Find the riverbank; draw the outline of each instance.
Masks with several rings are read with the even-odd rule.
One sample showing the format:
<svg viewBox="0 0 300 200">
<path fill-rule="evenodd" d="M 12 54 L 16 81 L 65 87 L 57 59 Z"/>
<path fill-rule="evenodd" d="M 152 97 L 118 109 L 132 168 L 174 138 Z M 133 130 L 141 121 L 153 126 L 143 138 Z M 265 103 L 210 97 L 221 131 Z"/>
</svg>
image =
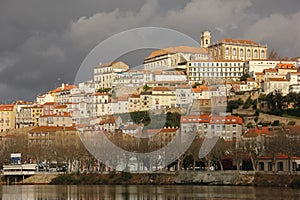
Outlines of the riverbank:
<svg viewBox="0 0 300 200">
<path fill-rule="evenodd" d="M 43 175 L 39 174 L 29 177 L 22 182 L 18 182 L 14 184 L 39 185 L 45 184 L 58 185 L 174 185 L 178 184 L 185 185 L 218 185 L 245 186 L 268 187 L 287 187 L 300 188 L 300 175 L 294 175 L 263 174 L 257 173 L 256 174 L 250 173 L 240 173 L 237 171 L 214 171 L 210 172 L 204 171 L 182 171 L 184 172 L 170 173 L 147 173 L 133 174 L 124 172 L 116 173 L 113 172 L 109 174 L 59 174 L 61 175 L 47 174 Z M 3 176 L 2 175 L 0 184 L 6 184 Z"/>
</svg>

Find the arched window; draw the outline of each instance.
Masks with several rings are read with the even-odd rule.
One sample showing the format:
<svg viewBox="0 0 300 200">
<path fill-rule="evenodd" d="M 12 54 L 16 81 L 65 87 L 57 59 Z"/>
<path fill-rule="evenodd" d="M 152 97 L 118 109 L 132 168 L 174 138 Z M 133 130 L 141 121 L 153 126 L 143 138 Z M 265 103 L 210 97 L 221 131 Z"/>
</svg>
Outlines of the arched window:
<svg viewBox="0 0 300 200">
<path fill-rule="evenodd" d="M 247 57 L 251 57 L 251 52 L 249 48 L 247 51 Z"/>
<path fill-rule="evenodd" d="M 240 57 L 244 57 L 244 54 L 243 49 L 240 49 Z"/>
<path fill-rule="evenodd" d="M 228 46 L 225 50 L 225 55 L 228 56 L 229 56 L 229 50 Z"/>
<path fill-rule="evenodd" d="M 236 48 L 233 48 L 233 56 L 236 56 Z"/>
<path fill-rule="evenodd" d="M 254 58 L 257 58 L 257 53 L 258 53 L 256 49 L 254 51 Z"/>
<path fill-rule="evenodd" d="M 265 58 L 265 51 L 263 49 L 261 52 L 261 58 Z"/>
</svg>

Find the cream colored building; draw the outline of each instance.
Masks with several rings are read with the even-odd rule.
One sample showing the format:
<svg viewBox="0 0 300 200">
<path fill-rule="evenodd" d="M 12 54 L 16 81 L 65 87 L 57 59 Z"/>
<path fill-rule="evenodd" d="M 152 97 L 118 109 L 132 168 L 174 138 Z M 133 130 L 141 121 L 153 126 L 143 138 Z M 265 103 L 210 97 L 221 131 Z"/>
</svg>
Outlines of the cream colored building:
<svg viewBox="0 0 300 200">
<path fill-rule="evenodd" d="M 94 111 L 92 112 L 96 113 L 96 117 L 97 116 L 111 115 L 112 114 L 111 105 L 111 99 L 109 95 L 107 94 L 99 93 L 95 93 L 93 96 L 93 101 Z"/>
<path fill-rule="evenodd" d="M 229 141 L 240 138 L 242 134 L 242 130 L 243 122 L 242 118 L 237 116 L 214 116 L 207 114 L 202 114 L 198 115 L 193 115 L 181 116 L 181 134 L 194 132 L 200 137 L 207 137 L 209 138 L 217 136 Z"/>
<path fill-rule="evenodd" d="M 15 128 L 16 112 L 16 108 L 14 104 L 3 104 L 5 105 L 0 105 L 0 132 L 3 132 L 11 130 Z"/>
<path fill-rule="evenodd" d="M 152 89 L 152 93 L 151 96 L 152 103 L 150 103 L 152 107 L 152 109 L 171 108 L 174 108 L 176 105 L 176 92 L 172 88 L 164 87 L 156 87 Z"/>
<path fill-rule="evenodd" d="M 213 44 L 209 45 L 210 43 L 210 33 L 206 31 L 201 33 L 201 43 L 202 47 L 208 47 L 209 51 L 209 54 L 211 59 L 220 60 L 244 60 L 242 61 L 257 59 L 264 59 L 268 58 L 268 49 L 267 45 L 263 45 L 258 43 L 251 40 L 244 40 L 228 38 L 225 38 Z"/>
<path fill-rule="evenodd" d="M 184 68 L 187 61 L 194 60 L 205 60 L 209 59 L 208 50 L 207 48 L 196 47 L 186 46 L 177 46 L 175 47 L 171 47 L 154 51 L 147 57 L 144 60 L 144 66 L 145 70 L 154 70 L 168 68 L 176 68 L 180 66 L 178 65 L 183 65 Z"/>
<path fill-rule="evenodd" d="M 112 62 L 110 63 L 102 64 L 96 67 L 94 67 L 94 77 L 95 89 L 97 90 L 101 88 L 112 88 L 113 83 L 116 77 L 116 73 L 127 71 L 129 70 L 129 66 L 122 62 Z"/>
<path fill-rule="evenodd" d="M 70 113 L 66 112 L 62 112 L 64 113 L 60 113 L 49 115 L 44 115 L 40 116 L 39 121 L 39 125 L 42 126 L 48 126 L 65 127 L 70 127 L 74 125 Z"/>
</svg>

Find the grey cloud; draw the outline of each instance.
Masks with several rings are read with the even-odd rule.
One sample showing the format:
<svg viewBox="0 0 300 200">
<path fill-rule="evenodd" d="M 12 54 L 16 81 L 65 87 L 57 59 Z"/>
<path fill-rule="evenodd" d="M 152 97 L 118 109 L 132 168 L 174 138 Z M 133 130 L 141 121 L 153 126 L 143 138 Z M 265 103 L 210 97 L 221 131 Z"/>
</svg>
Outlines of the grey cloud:
<svg viewBox="0 0 300 200">
<path fill-rule="evenodd" d="M 39 0 L 1 0 L 0 6 L 0 101 L 18 98 L 33 99 L 35 95 L 53 88 L 63 81 L 73 83 L 75 75 L 82 61 L 91 49 L 106 38 L 121 31 L 136 27 L 157 26 L 178 30 L 198 40 L 200 32 L 204 29 L 208 29 L 212 31 L 214 42 L 224 37 L 234 37 L 244 39 L 250 39 L 263 43 L 267 43 L 271 48 L 275 48 L 281 55 L 300 56 L 299 19 L 300 5 L 297 0 L 282 1 L 278 0 L 202 0 L 158 0 L 154 2 L 150 0 L 128 0 L 124 1 L 114 0 L 88 0 L 84 1 L 64 0 L 43 1 Z"/>
</svg>

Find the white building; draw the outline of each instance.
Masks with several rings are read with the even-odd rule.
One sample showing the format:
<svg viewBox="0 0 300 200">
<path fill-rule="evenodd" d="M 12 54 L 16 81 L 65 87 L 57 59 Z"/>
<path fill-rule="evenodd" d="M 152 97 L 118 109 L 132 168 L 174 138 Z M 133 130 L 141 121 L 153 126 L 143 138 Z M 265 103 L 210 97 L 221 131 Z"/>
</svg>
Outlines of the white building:
<svg viewBox="0 0 300 200">
<path fill-rule="evenodd" d="M 287 80 L 283 78 L 270 78 L 262 82 L 262 89 L 264 93 L 268 94 L 275 91 L 275 90 L 280 91 L 283 95 L 287 95 L 289 92 L 289 88 L 290 82 Z"/>
<path fill-rule="evenodd" d="M 189 82 L 201 82 L 199 83 L 205 82 L 209 84 L 220 83 L 227 80 L 227 81 L 232 80 L 237 80 L 243 75 L 244 71 L 244 61 L 236 60 L 224 60 L 212 61 L 214 60 L 206 61 L 201 61 L 193 60 L 195 61 L 191 61 L 187 62 L 187 73 Z"/>
<path fill-rule="evenodd" d="M 93 96 L 93 102 L 94 114 L 95 112 L 97 117 L 99 116 L 110 115 L 112 114 L 111 105 L 111 100 L 109 95 L 107 94 L 99 93 L 95 93 Z"/>
<path fill-rule="evenodd" d="M 259 73 L 264 71 L 265 69 L 274 68 L 275 68 L 277 64 L 282 63 L 292 64 L 295 65 L 296 63 L 296 61 L 287 61 L 279 60 L 263 59 L 259 59 L 261 60 L 253 59 L 255 60 L 250 60 L 245 63 L 245 72 L 251 74 L 249 75 L 255 78 L 255 73 Z"/>
</svg>

